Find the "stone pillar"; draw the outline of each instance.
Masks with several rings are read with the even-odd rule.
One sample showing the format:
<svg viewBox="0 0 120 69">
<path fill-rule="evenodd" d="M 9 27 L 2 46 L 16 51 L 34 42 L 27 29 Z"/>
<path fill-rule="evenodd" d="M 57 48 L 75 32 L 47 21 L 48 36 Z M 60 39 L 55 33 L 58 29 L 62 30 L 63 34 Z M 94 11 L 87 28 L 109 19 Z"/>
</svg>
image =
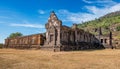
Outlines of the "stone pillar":
<svg viewBox="0 0 120 69">
<path fill-rule="evenodd" d="M 60 39 L 61 41 L 60 36 L 60 29 L 58 29 L 57 34 L 57 45 L 61 46 L 60 45 Z"/>
<path fill-rule="evenodd" d="M 53 39 L 53 45 L 56 45 L 56 33 L 57 33 L 55 29 L 54 28 Z"/>
<path fill-rule="evenodd" d="M 50 33 L 48 31 L 48 37 L 46 38 L 47 40 L 47 44 L 51 43 L 50 42 Z"/>
<path fill-rule="evenodd" d="M 48 30 L 46 33 L 46 42 L 48 45 L 48 38 L 49 40 L 48 34 Z"/>
<path fill-rule="evenodd" d="M 70 33 L 68 31 L 68 37 L 67 35 L 68 39 L 68 46 L 70 43 Z"/>
<path fill-rule="evenodd" d="M 78 34 L 77 36 L 78 32 L 76 30 L 75 32 L 75 42 L 77 45 L 78 39 Z"/>
<path fill-rule="evenodd" d="M 110 31 L 109 39 L 109 43 L 112 49 L 113 49 L 112 42 L 112 32 Z"/>
</svg>

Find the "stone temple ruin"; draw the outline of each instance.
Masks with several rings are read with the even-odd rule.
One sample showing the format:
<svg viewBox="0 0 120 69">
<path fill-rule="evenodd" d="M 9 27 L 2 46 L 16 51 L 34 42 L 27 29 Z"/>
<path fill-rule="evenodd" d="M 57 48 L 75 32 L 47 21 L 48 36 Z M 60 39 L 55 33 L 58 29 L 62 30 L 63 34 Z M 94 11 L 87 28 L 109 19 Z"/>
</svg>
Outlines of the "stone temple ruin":
<svg viewBox="0 0 120 69">
<path fill-rule="evenodd" d="M 105 48 L 103 41 L 107 43 L 107 41 L 110 42 L 112 41 L 109 37 L 104 40 L 101 39 L 105 37 L 102 37 L 100 34 L 99 37 L 96 36 L 92 34 L 76 27 L 78 26 L 75 24 L 74 23 L 72 27 L 70 27 L 62 25 L 62 21 L 58 19 L 58 18 L 54 12 L 51 12 L 51 14 L 49 18 L 47 23 L 45 25 L 46 30 L 46 34 L 44 37 L 43 34 L 40 34 L 25 36 L 13 38 L 9 38 L 5 39 L 5 47 L 18 48 L 33 48 L 33 47 L 42 49 L 43 50 L 61 51 L 63 51 L 77 50 L 94 49 L 101 49 Z M 107 44 L 110 46 L 110 43 Z"/>
</svg>

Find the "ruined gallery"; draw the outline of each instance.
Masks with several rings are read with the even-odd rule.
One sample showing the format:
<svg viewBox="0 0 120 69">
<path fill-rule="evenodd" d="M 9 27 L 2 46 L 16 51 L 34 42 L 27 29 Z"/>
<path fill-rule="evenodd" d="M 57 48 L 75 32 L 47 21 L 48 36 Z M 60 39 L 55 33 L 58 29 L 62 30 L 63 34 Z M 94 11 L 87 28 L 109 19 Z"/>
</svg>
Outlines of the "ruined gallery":
<svg viewBox="0 0 120 69">
<path fill-rule="evenodd" d="M 58 19 L 58 18 L 54 12 L 51 12 L 49 19 L 48 17 L 48 21 L 45 25 L 46 31 L 46 35 L 45 35 L 41 33 L 42 34 L 37 34 L 25 36 L 13 38 L 9 38 L 5 39 L 5 47 L 10 48 L 38 48 L 44 50 L 62 51 L 76 50 L 93 49 L 99 49 L 104 48 L 103 42 L 102 44 L 100 40 L 101 39 L 99 39 L 94 35 L 81 29 L 77 28 L 77 25 L 75 24 L 74 23 L 72 27 L 70 27 L 62 25 L 62 21 Z M 109 40 L 108 42 L 110 42 Z"/>
</svg>

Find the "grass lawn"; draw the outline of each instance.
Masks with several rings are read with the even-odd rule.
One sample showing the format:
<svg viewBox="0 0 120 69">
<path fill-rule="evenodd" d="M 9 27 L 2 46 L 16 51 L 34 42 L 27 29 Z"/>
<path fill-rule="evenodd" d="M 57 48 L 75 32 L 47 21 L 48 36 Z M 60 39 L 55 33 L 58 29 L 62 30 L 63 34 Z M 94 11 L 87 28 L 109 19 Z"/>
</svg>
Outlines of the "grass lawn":
<svg viewBox="0 0 120 69">
<path fill-rule="evenodd" d="M 119 48 L 118 50 L 112 49 L 114 50 L 109 49 L 103 50 L 84 51 L 77 51 L 61 52 L 53 52 L 49 51 L 33 50 L 27 50 L 5 49 L 0 49 L 0 69 L 120 69 L 120 52 Z"/>
</svg>

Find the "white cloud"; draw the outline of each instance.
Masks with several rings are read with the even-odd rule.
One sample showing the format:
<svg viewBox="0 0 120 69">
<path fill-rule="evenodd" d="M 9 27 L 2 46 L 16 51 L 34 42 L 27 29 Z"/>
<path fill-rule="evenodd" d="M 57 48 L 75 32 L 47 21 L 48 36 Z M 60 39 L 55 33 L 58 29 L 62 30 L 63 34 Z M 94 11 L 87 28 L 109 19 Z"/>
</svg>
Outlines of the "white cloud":
<svg viewBox="0 0 120 69">
<path fill-rule="evenodd" d="M 112 0 L 83 0 L 83 2 L 91 4 L 92 3 L 117 3 Z"/>
<path fill-rule="evenodd" d="M 46 11 L 42 10 L 37 11 L 40 13 L 38 14 L 45 14 L 45 12 Z"/>
<path fill-rule="evenodd" d="M 92 2 L 87 0 L 83 0 L 83 2 L 91 4 L 89 3 L 94 3 Z"/>
<path fill-rule="evenodd" d="M 76 12 L 78 13 L 71 12 L 67 10 L 63 9 L 64 10 L 58 10 L 57 13 L 61 18 L 64 18 L 61 20 L 66 21 L 67 21 L 75 23 L 79 23 L 87 21 L 92 20 L 96 18 L 98 18 L 108 13 L 115 12 L 115 11 L 119 11 L 120 9 L 120 3 L 116 3 L 118 4 L 111 6 L 107 7 L 109 6 L 102 8 L 101 8 L 94 6 L 87 6 L 83 7 L 87 9 L 86 10 L 90 13 L 80 12 Z"/>
<path fill-rule="evenodd" d="M 27 21 L 28 20 L 24 20 L 20 23 L 10 23 L 10 26 L 15 26 L 24 27 L 37 28 L 44 28 L 46 27 L 42 24 L 38 23 L 34 23 L 34 24 Z"/>
<path fill-rule="evenodd" d="M 38 24 L 17 24 L 13 23 L 15 24 L 10 24 L 10 26 L 16 26 L 25 27 L 38 28 L 44 28 L 44 25 Z"/>
<path fill-rule="evenodd" d="M 58 15 L 58 19 L 59 18 L 64 22 L 70 23 L 68 22 L 73 23 L 79 23 L 87 21 L 94 20 L 96 18 L 98 18 L 108 13 L 115 12 L 115 11 L 119 11 L 120 9 L 120 3 L 116 3 L 115 1 L 111 0 L 82 0 L 86 3 L 92 4 L 88 6 L 89 5 L 87 5 L 82 8 L 86 9 L 87 12 L 79 12 L 81 11 L 77 12 L 72 12 L 66 9 L 64 9 L 56 10 L 56 14 Z M 43 11 L 47 13 L 48 13 L 48 11 L 40 10 L 39 11 L 39 12 Z M 98 5 L 102 6 L 103 7 L 98 7 Z"/>
<path fill-rule="evenodd" d="M 62 17 L 63 14 L 64 16 L 63 15 L 64 19 L 62 20 L 67 21 L 74 23 L 81 23 L 83 21 L 88 21 L 93 19 L 96 18 L 95 15 L 88 13 L 84 13 L 80 12 L 76 13 L 70 12 L 67 10 L 59 10 L 59 11 L 58 15 Z M 63 12 L 62 13 L 62 11 L 63 11 Z"/>
<path fill-rule="evenodd" d="M 99 8 L 95 6 L 85 6 L 88 10 L 90 12 L 96 15 L 100 15 L 98 16 L 103 15 L 104 15 L 111 12 L 119 11 L 120 10 L 119 6 L 120 8 L 120 3 L 115 5 L 114 6 L 102 8 Z"/>
<path fill-rule="evenodd" d="M 118 3 L 112 0 L 83 0 L 83 2 L 93 5 L 93 4 L 99 6 L 106 7 L 109 6 L 107 7 L 112 6 Z"/>
</svg>

